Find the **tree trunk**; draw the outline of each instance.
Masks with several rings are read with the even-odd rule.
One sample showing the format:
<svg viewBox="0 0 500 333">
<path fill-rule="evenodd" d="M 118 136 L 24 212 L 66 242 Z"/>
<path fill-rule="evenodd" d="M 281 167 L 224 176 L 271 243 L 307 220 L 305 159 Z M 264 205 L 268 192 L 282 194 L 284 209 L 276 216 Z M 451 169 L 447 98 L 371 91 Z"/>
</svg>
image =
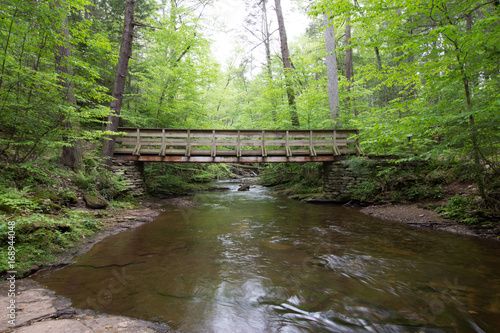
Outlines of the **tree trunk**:
<svg viewBox="0 0 500 333">
<path fill-rule="evenodd" d="M 288 47 L 287 38 L 284 22 L 281 6 L 280 0 L 274 0 L 275 4 L 278 22 L 281 47 L 282 59 L 284 70 L 285 76 L 285 80 L 288 102 L 290 109 L 290 115 L 291 119 L 292 127 L 298 127 L 300 126 L 295 100 L 295 92 L 293 88 L 292 77 L 292 72 L 293 70 Z"/>
<path fill-rule="evenodd" d="M 270 79 L 272 79 L 272 71 L 271 64 L 272 66 L 271 57 L 270 39 L 269 24 L 267 14 L 267 0 L 263 0 L 262 3 L 262 9 L 263 21 L 264 29 L 263 33 L 264 33 L 263 39 L 265 47 L 266 57 L 266 65 L 268 74 Z"/>
<path fill-rule="evenodd" d="M 120 114 L 128 69 L 128 65 L 132 50 L 133 33 L 134 25 L 134 14 L 135 0 L 126 0 L 124 21 L 124 25 L 121 43 L 119 57 L 112 94 L 113 99 L 110 107 L 111 111 L 106 128 L 106 130 L 116 132 L 118 128 Z M 109 168 L 112 163 L 112 159 L 116 139 L 116 135 L 111 135 L 104 141 L 103 148 L 103 155 L 106 164 Z"/>
<path fill-rule="evenodd" d="M 262 0 L 262 18 L 264 31 L 263 32 L 263 37 L 262 39 L 265 46 L 266 64 L 269 82 L 273 81 L 272 65 L 271 52 L 271 38 L 269 26 L 269 21 L 267 15 L 267 0 Z M 271 98 L 271 116 L 273 121 L 276 122 L 277 120 L 277 115 L 274 98 Z"/>
<path fill-rule="evenodd" d="M 484 169 L 481 163 L 480 152 L 479 146 L 477 142 L 477 130 L 475 124 L 473 115 L 471 114 L 469 117 L 470 135 L 472 144 L 473 156 L 475 167 L 475 180 L 478 187 L 479 193 L 484 201 L 487 202 L 488 200 L 485 189 L 485 186 L 483 178 L 484 173 Z"/>
<path fill-rule="evenodd" d="M 467 70 L 469 66 L 468 62 L 464 61 L 462 68 L 463 68 L 463 81 L 465 97 L 466 97 L 467 111 L 471 113 L 469 116 L 470 136 L 472 145 L 472 150 L 475 167 L 475 180 L 478 187 L 479 193 L 484 201 L 487 202 L 488 200 L 485 189 L 485 186 L 483 178 L 484 174 L 484 168 L 481 162 L 481 154 L 479 146 L 477 141 L 477 130 L 472 112 L 472 103 L 470 87 L 469 82 L 469 77 L 467 74 Z M 468 13 L 465 18 L 466 18 L 466 31 L 469 35 L 472 28 L 472 20 L 471 13 Z M 457 54 L 457 61 L 460 65 L 460 58 Z"/>
<path fill-rule="evenodd" d="M 382 70 L 382 62 L 379 50 L 377 46 L 375 46 L 374 49 L 376 55 L 377 63 L 377 68 L 380 70 Z"/>
<path fill-rule="evenodd" d="M 332 128 L 341 127 L 342 125 L 340 117 L 339 100 L 338 74 L 337 71 L 337 61 L 335 51 L 335 33 L 333 25 L 329 20 L 328 15 L 324 13 L 325 35 L 325 40 L 326 62 L 328 86 L 328 90 L 329 108 L 332 121 Z"/>
<path fill-rule="evenodd" d="M 66 101 L 70 104 L 76 106 L 76 100 L 74 92 L 74 85 L 70 78 L 73 74 L 67 59 L 71 57 L 71 52 L 69 38 L 67 11 L 59 2 L 56 2 L 56 6 L 62 10 L 62 15 L 64 15 L 61 34 L 62 42 L 55 46 L 55 68 L 57 72 L 62 73 L 59 77 L 59 83 L 66 96 Z M 74 169 L 76 169 L 81 166 L 82 160 L 82 144 L 80 140 L 74 140 L 68 137 L 69 133 L 76 131 L 79 127 L 79 123 L 66 119 L 70 115 L 62 115 L 63 125 L 65 132 L 63 140 L 69 144 L 63 147 L 62 152 L 61 161 L 64 165 Z"/>
<path fill-rule="evenodd" d="M 349 16 L 346 21 L 345 40 L 346 47 L 345 62 L 346 80 L 348 81 L 347 90 L 348 95 L 346 98 L 345 103 L 346 109 L 351 108 L 351 100 L 349 96 L 353 79 L 353 72 L 352 49 L 350 48 L 351 42 L 351 27 L 349 23 L 351 18 Z M 352 110 L 353 115 L 356 116 L 356 110 L 353 105 Z"/>
</svg>

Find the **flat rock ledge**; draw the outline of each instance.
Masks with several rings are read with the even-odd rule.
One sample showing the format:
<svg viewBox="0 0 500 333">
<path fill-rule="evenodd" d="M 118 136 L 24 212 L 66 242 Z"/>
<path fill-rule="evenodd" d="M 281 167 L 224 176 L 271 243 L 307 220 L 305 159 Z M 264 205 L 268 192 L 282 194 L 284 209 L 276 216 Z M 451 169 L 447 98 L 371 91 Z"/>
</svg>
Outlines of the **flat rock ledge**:
<svg viewBox="0 0 500 333">
<path fill-rule="evenodd" d="M 5 315 L 0 322 L 0 332 L 37 333 L 49 332 L 54 333 L 77 333 L 108 332 L 141 332 L 145 333 L 164 332 L 173 332 L 168 325 L 120 316 L 98 314 L 92 311 L 72 308 L 69 300 L 60 296 L 56 296 L 54 292 L 47 289 L 31 279 L 25 279 L 16 281 L 16 312 L 15 325 L 10 325 Z M 10 300 L 8 296 L 7 283 L 3 281 L 0 285 L 0 307 L 7 310 Z"/>
</svg>

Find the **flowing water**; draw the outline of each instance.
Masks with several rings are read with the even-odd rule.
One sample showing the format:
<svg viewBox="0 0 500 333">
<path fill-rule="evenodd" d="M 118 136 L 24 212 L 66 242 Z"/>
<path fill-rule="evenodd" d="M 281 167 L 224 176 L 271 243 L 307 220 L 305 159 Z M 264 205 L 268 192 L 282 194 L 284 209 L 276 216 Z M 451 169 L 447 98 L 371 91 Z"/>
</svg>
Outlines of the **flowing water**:
<svg viewBox="0 0 500 333">
<path fill-rule="evenodd" d="M 202 204 L 196 207 L 179 208 L 167 206 L 155 221 L 105 239 L 75 261 L 74 265 L 39 276 L 37 280 L 58 293 L 71 298 L 75 307 L 88 308 L 108 313 L 164 322 L 182 332 L 483 332 L 500 332 L 500 247 L 498 242 L 423 230 L 363 215 L 355 209 L 332 205 L 317 205 L 305 204 L 275 195 L 263 187 L 253 186 L 249 192 L 236 191 L 238 184 L 227 182 L 218 185 L 229 187 L 229 191 L 198 194 L 189 199 Z"/>
</svg>

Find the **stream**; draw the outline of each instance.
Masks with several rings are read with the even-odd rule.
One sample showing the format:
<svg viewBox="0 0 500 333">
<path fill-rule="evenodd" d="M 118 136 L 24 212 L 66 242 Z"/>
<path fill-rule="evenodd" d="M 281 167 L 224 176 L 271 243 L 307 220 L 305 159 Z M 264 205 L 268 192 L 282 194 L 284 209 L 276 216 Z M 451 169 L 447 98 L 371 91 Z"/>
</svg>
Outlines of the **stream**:
<svg viewBox="0 0 500 333">
<path fill-rule="evenodd" d="M 252 186 L 249 192 L 236 191 L 240 184 L 227 181 L 215 184 L 230 190 L 197 194 L 187 199 L 201 204 L 195 207 L 166 207 L 154 221 L 105 239 L 77 259 L 74 265 L 40 274 L 35 279 L 58 294 L 71 298 L 74 307 L 162 322 L 182 332 L 500 332 L 500 242 L 420 229 L 362 214 L 357 209 L 334 205 L 317 205 L 301 203 L 275 194 L 262 186 Z"/>
</svg>

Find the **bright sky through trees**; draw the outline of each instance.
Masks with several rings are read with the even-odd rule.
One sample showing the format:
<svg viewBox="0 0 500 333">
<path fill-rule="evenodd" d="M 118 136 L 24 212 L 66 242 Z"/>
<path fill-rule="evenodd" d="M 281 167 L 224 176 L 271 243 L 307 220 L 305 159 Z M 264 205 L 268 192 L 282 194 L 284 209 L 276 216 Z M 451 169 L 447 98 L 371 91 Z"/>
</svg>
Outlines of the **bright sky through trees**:
<svg viewBox="0 0 500 333">
<path fill-rule="evenodd" d="M 228 60 L 235 56 L 237 47 L 242 48 L 245 53 L 249 52 L 256 46 L 243 43 L 241 35 L 251 36 L 250 32 L 246 31 L 243 25 L 247 14 L 244 0 L 217 0 L 211 7 L 204 10 L 218 23 L 208 28 L 212 28 L 210 32 L 214 41 L 212 48 L 214 54 L 221 65 L 225 65 Z M 297 37 L 304 33 L 309 21 L 308 17 L 298 9 L 297 5 L 293 4 L 291 0 L 283 0 L 282 3 L 286 28 L 289 40 L 293 43 Z M 269 1 L 269 11 L 268 16 L 272 23 L 272 28 L 277 30 L 277 24 L 276 15 L 273 2 Z M 260 58 L 264 61 L 264 52 L 263 48 L 257 48 L 253 53 L 255 57 Z M 279 52 L 279 45 L 277 41 L 274 52 Z M 278 36 L 277 32 L 272 36 L 277 40 Z"/>
</svg>

